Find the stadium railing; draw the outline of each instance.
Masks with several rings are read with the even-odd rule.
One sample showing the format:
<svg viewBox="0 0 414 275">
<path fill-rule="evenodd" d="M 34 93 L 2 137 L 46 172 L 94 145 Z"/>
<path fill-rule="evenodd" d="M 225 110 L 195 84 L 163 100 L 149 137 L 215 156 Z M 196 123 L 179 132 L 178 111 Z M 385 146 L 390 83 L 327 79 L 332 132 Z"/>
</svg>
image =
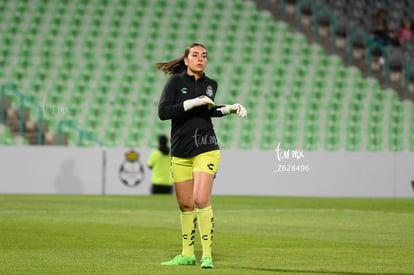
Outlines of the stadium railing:
<svg viewBox="0 0 414 275">
<path fill-rule="evenodd" d="M 405 98 L 408 99 L 410 98 L 410 93 L 409 89 L 410 83 L 410 76 L 411 68 L 414 68 L 414 61 L 410 60 L 411 61 L 408 61 L 406 66 L 405 73 L 405 79 L 404 83 L 405 91 Z"/>
<path fill-rule="evenodd" d="M 385 64 L 384 62 L 385 70 L 385 88 L 389 88 L 390 78 L 390 59 L 389 52 L 387 48 L 376 41 L 366 34 L 359 30 L 355 28 L 351 30 L 349 38 L 349 64 L 352 65 L 353 63 L 353 52 L 355 40 L 355 36 L 362 38 L 367 44 L 368 49 L 367 58 L 367 74 L 369 78 L 371 75 L 371 68 L 372 50 L 373 46 L 378 48 L 384 53 L 385 57 Z"/>
<path fill-rule="evenodd" d="M 19 99 L 19 133 L 22 138 L 24 137 L 24 105 L 25 101 L 29 102 L 31 105 L 35 106 L 38 112 L 38 144 L 43 144 L 43 136 L 42 132 L 43 128 L 43 114 L 41 106 L 35 101 L 29 97 L 25 95 L 15 88 L 9 84 L 5 84 L 1 86 L 1 96 L 0 117 L 0 121 L 3 125 L 5 122 L 5 91 L 8 90 L 18 95 Z"/>
<path fill-rule="evenodd" d="M 314 27 L 315 25 L 314 34 L 314 40 L 319 44 L 319 36 L 320 15 L 321 13 L 329 17 L 331 21 L 331 50 L 334 55 L 336 52 L 336 38 L 337 26 L 336 17 L 333 13 L 311 0 L 298 0 L 297 3 L 296 15 L 297 23 L 296 21 L 297 26 L 296 26 L 299 31 L 301 31 L 302 25 L 301 21 L 302 15 L 302 7 L 303 3 L 307 3 L 312 6 L 315 12 L 314 21 Z"/>
<path fill-rule="evenodd" d="M 58 145 L 62 145 L 63 141 L 63 127 L 65 126 L 71 129 L 76 131 L 78 135 L 78 146 L 82 147 L 83 145 L 83 137 L 85 137 L 90 140 L 96 143 L 100 146 L 103 146 L 103 143 L 92 135 L 82 130 L 75 125 L 71 122 L 67 120 L 63 119 L 59 121 L 58 128 Z"/>
</svg>

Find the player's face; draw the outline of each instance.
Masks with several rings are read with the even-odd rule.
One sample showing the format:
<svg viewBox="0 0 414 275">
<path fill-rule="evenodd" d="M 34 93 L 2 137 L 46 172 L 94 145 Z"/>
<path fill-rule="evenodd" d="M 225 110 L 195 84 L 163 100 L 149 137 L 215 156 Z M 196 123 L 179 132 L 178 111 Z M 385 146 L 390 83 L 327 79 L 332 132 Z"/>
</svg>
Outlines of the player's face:
<svg viewBox="0 0 414 275">
<path fill-rule="evenodd" d="M 188 56 L 184 58 L 185 63 L 188 67 L 188 70 L 190 73 L 199 74 L 199 75 L 203 73 L 207 63 L 207 54 L 206 49 L 200 46 L 195 46 L 190 49 Z"/>
</svg>

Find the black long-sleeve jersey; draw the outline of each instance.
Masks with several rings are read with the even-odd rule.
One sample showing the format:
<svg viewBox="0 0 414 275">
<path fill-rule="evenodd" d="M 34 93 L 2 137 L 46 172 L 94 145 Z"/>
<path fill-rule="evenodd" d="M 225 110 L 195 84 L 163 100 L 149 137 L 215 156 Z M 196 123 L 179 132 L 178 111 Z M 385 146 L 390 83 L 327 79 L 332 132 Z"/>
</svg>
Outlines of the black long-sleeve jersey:
<svg viewBox="0 0 414 275">
<path fill-rule="evenodd" d="M 193 77 L 184 72 L 183 73 L 171 76 L 168 80 L 164 88 L 160 99 L 158 112 L 160 120 L 166 120 L 171 119 L 171 155 L 176 157 L 189 158 L 205 152 L 219 149 L 218 140 L 214 131 L 211 117 L 220 117 L 224 115 L 218 110 L 221 106 L 216 106 L 209 109 L 206 105 L 200 106 L 184 112 L 183 101 L 200 96 L 205 95 L 214 100 L 218 85 L 216 81 L 204 75 L 197 80 Z"/>
</svg>

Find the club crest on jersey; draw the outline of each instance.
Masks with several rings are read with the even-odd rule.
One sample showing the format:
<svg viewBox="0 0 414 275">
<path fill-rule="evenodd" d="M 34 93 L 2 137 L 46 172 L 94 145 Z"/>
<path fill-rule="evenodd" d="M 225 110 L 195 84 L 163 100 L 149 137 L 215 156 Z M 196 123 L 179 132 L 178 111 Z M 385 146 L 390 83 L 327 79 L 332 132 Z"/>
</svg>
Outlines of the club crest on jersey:
<svg viewBox="0 0 414 275">
<path fill-rule="evenodd" d="M 213 90 L 212 86 L 208 85 L 210 86 L 207 86 L 206 93 L 208 97 L 213 97 Z"/>
</svg>

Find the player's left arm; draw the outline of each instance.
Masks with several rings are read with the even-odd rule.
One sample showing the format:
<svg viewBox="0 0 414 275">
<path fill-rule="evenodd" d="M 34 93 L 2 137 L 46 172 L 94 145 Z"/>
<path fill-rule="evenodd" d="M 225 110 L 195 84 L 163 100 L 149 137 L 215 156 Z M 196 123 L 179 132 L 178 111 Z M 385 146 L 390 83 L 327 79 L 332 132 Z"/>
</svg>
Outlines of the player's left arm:
<svg viewBox="0 0 414 275">
<path fill-rule="evenodd" d="M 222 113 L 224 115 L 232 114 L 236 114 L 240 117 L 242 117 L 242 118 L 247 116 L 247 112 L 246 108 L 242 105 L 238 103 L 236 103 L 234 104 L 221 106 L 217 107 L 217 111 Z"/>
<path fill-rule="evenodd" d="M 221 117 L 232 113 L 236 114 L 240 117 L 246 117 L 247 115 L 247 111 L 244 106 L 238 103 L 234 103 L 236 104 L 226 105 L 216 105 L 213 107 L 209 109 L 210 115 L 212 117 Z M 214 91 L 217 91 L 218 85 L 216 81 L 213 82 Z M 213 96 L 213 101 L 216 94 L 215 92 Z"/>
<path fill-rule="evenodd" d="M 226 114 L 223 114 L 223 112 L 221 112 L 220 108 L 225 107 L 225 105 L 217 105 L 213 107 L 209 110 L 210 114 L 210 117 L 222 117 Z"/>
</svg>

